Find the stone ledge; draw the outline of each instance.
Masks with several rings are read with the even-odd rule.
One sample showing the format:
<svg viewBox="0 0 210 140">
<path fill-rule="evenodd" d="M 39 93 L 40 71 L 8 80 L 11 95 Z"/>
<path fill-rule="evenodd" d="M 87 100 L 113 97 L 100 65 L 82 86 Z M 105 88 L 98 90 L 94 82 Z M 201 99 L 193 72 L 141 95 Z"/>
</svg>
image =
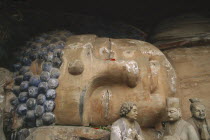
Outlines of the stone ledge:
<svg viewBox="0 0 210 140">
<path fill-rule="evenodd" d="M 100 129 L 96 129 L 88 127 L 72 126 L 47 126 L 43 127 L 33 128 L 28 131 L 30 131 L 30 135 L 25 139 L 27 140 L 109 140 L 110 134 L 110 132 L 105 130 Z"/>
</svg>

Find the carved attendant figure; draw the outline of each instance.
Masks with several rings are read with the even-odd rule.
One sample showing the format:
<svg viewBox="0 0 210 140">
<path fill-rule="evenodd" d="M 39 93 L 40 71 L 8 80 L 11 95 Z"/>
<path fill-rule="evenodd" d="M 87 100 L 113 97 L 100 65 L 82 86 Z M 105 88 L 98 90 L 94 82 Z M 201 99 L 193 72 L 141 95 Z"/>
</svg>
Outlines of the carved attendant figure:
<svg viewBox="0 0 210 140">
<path fill-rule="evenodd" d="M 185 121 L 181 118 L 181 111 L 179 103 L 179 100 L 180 99 L 171 97 L 172 98 L 167 98 L 167 111 L 168 123 L 166 123 L 165 131 L 164 133 L 163 140 L 199 140 L 198 136 L 195 130 L 191 124 Z"/>
<path fill-rule="evenodd" d="M 134 103 L 130 102 L 126 102 L 121 106 L 120 113 L 121 118 L 114 122 L 112 126 L 111 133 L 111 140 L 144 140 L 140 126 L 135 120 L 136 120 L 138 112 L 137 111 L 137 107 Z"/>
<path fill-rule="evenodd" d="M 210 140 L 210 129 L 209 120 L 206 119 L 206 112 L 205 107 L 204 105 L 200 103 L 200 100 L 195 98 L 196 99 L 189 99 L 191 103 L 190 108 L 192 115 L 192 116 L 189 120 L 188 118 L 188 122 L 192 124 L 201 140 Z"/>
</svg>

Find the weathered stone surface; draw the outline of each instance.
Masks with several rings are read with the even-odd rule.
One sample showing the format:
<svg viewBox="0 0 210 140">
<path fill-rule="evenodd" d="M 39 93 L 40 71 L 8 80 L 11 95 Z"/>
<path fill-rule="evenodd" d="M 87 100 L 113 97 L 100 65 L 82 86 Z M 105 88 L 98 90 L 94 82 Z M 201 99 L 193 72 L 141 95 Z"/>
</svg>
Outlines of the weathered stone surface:
<svg viewBox="0 0 210 140">
<path fill-rule="evenodd" d="M 209 30 L 210 26 L 210 19 L 207 17 L 197 14 L 183 14 L 183 15 L 167 19 L 159 24 L 156 28 L 151 38 L 152 41 L 158 48 L 163 49 L 178 47 L 190 46 L 197 45 L 205 45 L 210 43 L 210 34 Z"/>
<path fill-rule="evenodd" d="M 65 126 L 50 126 L 46 127 L 41 127 L 28 130 L 30 131 L 30 133 L 29 137 L 26 138 L 26 140 L 109 140 L 110 132 L 105 130 L 100 129 L 96 129 L 88 127 L 83 127 Z"/>
<path fill-rule="evenodd" d="M 9 85 L 13 80 L 12 77 L 12 73 L 8 70 L 4 68 L 0 68 L 0 86 L 4 88 L 5 87 Z"/>
<path fill-rule="evenodd" d="M 210 102 L 209 104 L 210 97 L 209 95 L 210 87 L 210 47 L 209 45 L 207 46 L 196 46 L 189 48 L 180 48 L 172 49 L 165 51 L 164 52 L 164 53 L 175 68 L 177 75 L 177 80 L 178 78 L 177 85 L 177 97 L 179 97 L 182 101 L 182 107 L 183 117 L 186 119 L 190 117 L 191 116 L 190 109 L 189 110 L 190 104 L 189 99 L 192 98 L 200 98 L 202 103 L 206 106 L 207 110 L 206 109 L 207 113 L 208 120 L 210 117 Z"/>
<path fill-rule="evenodd" d="M 164 53 L 175 68 L 178 77 L 177 96 L 182 100 L 182 104 L 183 118 L 186 119 L 190 117 L 191 115 L 189 107 L 190 103 L 188 98 L 200 98 L 206 107 L 207 108 L 210 108 L 209 100 L 210 98 L 209 94 L 210 86 L 210 72 L 209 74 L 210 68 L 209 64 L 210 62 L 210 48 L 209 44 L 210 40 L 210 30 L 209 32 L 210 24 L 210 19 L 204 16 L 196 14 L 187 14 L 181 16 L 170 18 L 160 23 L 156 29 L 154 34 L 152 35 L 152 39 L 155 45 L 161 49 L 173 48 L 174 49 L 169 49 L 164 51 Z M 207 116 L 210 116 L 210 111 L 207 109 Z M 180 47 L 176 49 L 175 47 Z"/>
<path fill-rule="evenodd" d="M 17 131 L 22 128 L 30 128 L 43 125 L 49 125 L 53 124 L 55 120 L 55 116 L 52 112 L 55 106 L 54 100 L 56 96 L 56 92 L 55 89 L 59 84 L 58 78 L 60 74 L 60 70 L 52 67 L 58 67 L 61 65 L 63 52 L 62 50 L 65 45 L 65 42 L 60 40 L 62 40 L 73 34 L 67 31 L 55 31 L 47 34 L 43 34 L 27 42 L 25 48 L 19 52 L 17 52 L 19 55 L 15 64 L 13 64 L 15 73 L 14 78 L 14 85 L 12 91 L 16 97 L 12 97 L 10 102 L 13 106 L 12 108 L 13 118 L 13 122 L 12 129 L 14 129 L 13 137 L 16 137 Z M 47 56 L 50 55 L 50 57 Z"/>
<path fill-rule="evenodd" d="M 23 8 L 21 5 L 21 8 L 15 8 L 13 4 L 11 9 L 4 9 L 6 10 L 1 9 L 0 18 L 1 22 L 0 29 L 0 56 L 1 60 L 7 60 L 5 61 L 0 61 L 0 66 L 9 67 L 11 63 L 15 61 L 14 58 L 9 56 L 16 56 L 19 54 L 13 54 L 18 50 L 20 50 L 26 40 L 28 40 L 37 35 L 41 33 L 46 32 L 57 29 L 65 29 L 69 30 L 75 34 L 95 34 L 99 36 L 105 37 L 120 38 L 125 38 L 145 40 L 146 34 L 136 27 L 127 24 L 120 21 L 115 21 L 112 19 L 111 21 L 101 18 L 97 17 L 89 16 L 60 12 L 54 10 L 50 12 L 42 11 L 41 10 L 37 11 L 35 9 Z M 61 40 L 65 41 L 65 38 L 57 38 L 57 40 L 61 39 Z M 36 41 L 42 42 L 42 38 Z M 15 9 L 20 9 L 16 11 Z"/>
<path fill-rule="evenodd" d="M 32 64 L 27 66 L 27 70 L 33 73 L 29 80 L 29 97 L 38 98 L 37 103 L 42 104 L 46 113 L 41 118 L 37 118 L 36 112 L 32 111 L 21 112 L 20 122 L 17 118 L 13 120 L 17 120 L 13 128 L 18 129 L 21 127 L 31 127 L 54 124 L 63 125 L 103 126 L 111 124 L 119 118 L 119 109 L 122 103 L 128 101 L 133 102 L 137 105 L 139 114 L 137 118 L 138 123 L 144 128 L 152 128 L 156 127 L 160 124 L 165 108 L 165 98 L 169 96 L 173 96 L 176 91 L 176 76 L 173 68 L 162 52 L 152 45 L 143 41 L 128 39 L 122 39 L 100 38 L 95 35 L 82 35 L 72 36 L 67 32 L 51 32 L 45 39 L 45 42 L 40 43 L 36 41 L 29 41 L 27 45 L 32 48 L 24 50 L 21 54 L 28 57 L 32 54 L 37 54 L 33 59 Z M 55 89 L 56 96 L 50 97 L 45 90 L 41 90 L 39 84 L 41 81 L 48 82 L 48 88 Z M 47 76 L 43 76 L 43 70 L 47 71 L 51 74 L 52 65 L 44 65 L 47 63 L 53 63 L 53 67 L 59 67 L 59 74 L 55 78 Z M 67 33 L 65 45 L 60 47 L 56 42 L 56 36 L 65 34 Z M 52 51 L 59 46 L 62 50 L 62 55 L 57 52 L 53 53 L 53 59 L 45 58 Z M 40 99 L 46 102 L 40 103 L 38 94 L 45 95 Z M 56 63 L 54 66 L 54 57 L 63 63 Z M 30 90 L 33 86 L 38 90 L 34 93 Z M 22 70 L 23 66 L 20 73 L 24 74 L 26 71 Z M 55 82 L 49 82 L 54 79 Z M 34 121 L 25 121 L 30 119 Z M 18 62 L 23 60 L 20 58 Z M 155 135 L 154 132 L 151 136 Z M 40 39 L 38 36 L 36 39 Z M 15 83 L 16 85 L 20 83 Z"/>
<path fill-rule="evenodd" d="M 12 81 L 12 74 L 8 70 L 4 68 L 0 68 L 0 140 L 4 140 L 6 139 L 5 135 L 3 131 L 3 127 L 4 121 L 6 117 L 6 113 L 10 113 L 11 105 L 5 106 L 6 100 L 9 100 L 7 95 L 9 88 L 10 90 L 10 85 Z M 9 111 L 10 112 L 6 112 L 8 108 L 10 108 Z"/>
<path fill-rule="evenodd" d="M 18 140 L 25 140 L 30 134 L 29 130 L 27 129 L 22 129 L 17 133 L 16 138 Z"/>
<path fill-rule="evenodd" d="M 142 127 L 153 127 L 161 121 L 162 112 L 165 108 L 165 97 L 174 95 L 175 89 L 176 76 L 174 71 L 170 64 L 163 54 L 156 48 L 150 44 L 142 41 L 126 39 L 121 39 L 99 38 L 94 35 L 80 35 L 78 36 L 73 36 L 68 38 L 66 46 L 64 49 L 63 62 L 60 69 L 59 85 L 56 90 L 57 94 L 55 101 L 56 105 L 54 112 L 56 116 L 56 124 L 65 125 L 106 125 L 110 124 L 119 118 L 119 110 L 122 103 L 126 101 L 137 103 L 139 115 L 137 120 Z M 82 61 L 84 69 L 82 73 L 81 73 L 80 69 L 74 69 L 80 71 L 75 75 L 69 72 L 69 65 L 76 61 Z"/>
</svg>

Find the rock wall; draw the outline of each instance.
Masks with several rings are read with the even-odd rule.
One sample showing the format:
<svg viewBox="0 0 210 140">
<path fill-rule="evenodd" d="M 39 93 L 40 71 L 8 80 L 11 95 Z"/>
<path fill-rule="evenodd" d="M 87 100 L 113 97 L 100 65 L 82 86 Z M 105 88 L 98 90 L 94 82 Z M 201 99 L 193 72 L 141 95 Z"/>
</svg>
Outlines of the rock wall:
<svg viewBox="0 0 210 140">
<path fill-rule="evenodd" d="M 207 113 L 207 117 L 210 118 L 210 102 L 209 104 L 210 97 L 209 93 L 210 81 L 210 65 L 209 67 L 210 59 L 210 48 L 209 44 L 210 32 L 209 30 L 210 26 L 210 20 L 207 16 L 195 14 L 183 14 L 183 15 L 176 17 L 169 18 L 159 24 L 155 30 L 151 38 L 153 42 L 158 48 L 162 49 L 164 53 L 167 57 L 173 66 L 177 74 L 177 92 L 176 96 L 182 100 L 182 109 L 183 115 L 185 119 L 189 118 L 191 115 L 189 107 L 190 103 L 188 98 L 199 97 L 206 107 Z"/>
<path fill-rule="evenodd" d="M 28 130 L 31 132 L 30 136 L 25 139 L 27 140 L 65 140 L 109 140 L 110 132 L 105 130 L 92 128 L 88 127 L 84 127 L 66 126 L 50 126 L 46 127 L 41 127 Z"/>
<path fill-rule="evenodd" d="M 164 52 L 176 71 L 177 77 L 177 97 L 181 98 L 183 117 L 186 119 L 190 117 L 191 115 L 189 108 L 190 105 L 189 98 L 200 98 L 202 103 L 206 106 L 207 116 L 208 120 L 210 117 L 210 93 L 209 95 L 210 87 L 210 46 L 193 46 L 195 47 L 187 48 L 180 48 L 172 49 L 165 51 Z"/>
<path fill-rule="evenodd" d="M 26 41 L 42 33 L 51 31 L 56 30 L 68 30 L 76 34 L 95 34 L 102 37 L 123 38 L 137 39 L 141 40 L 145 40 L 146 34 L 139 29 L 131 25 L 126 24 L 120 21 L 113 21 L 107 20 L 97 17 L 74 14 L 62 12 L 50 12 L 42 11 L 34 9 L 23 8 L 18 8 L 13 5 L 9 5 L 11 6 L 6 9 L 0 9 L 0 20 L 2 21 L 0 24 L 0 58 L 7 61 L 0 61 L 0 66 L 3 67 L 10 68 L 10 65 L 15 62 L 14 57 L 9 57 L 14 53 L 21 49 L 25 44 Z"/>
<path fill-rule="evenodd" d="M 193 13 L 189 14 L 190 13 L 186 14 L 183 14 L 179 16 L 169 18 L 163 21 L 158 24 L 150 38 L 151 42 L 161 49 L 175 48 L 180 47 L 190 47 L 195 45 L 199 45 L 206 44 L 210 43 L 210 34 L 209 30 L 210 26 L 210 20 L 207 16 Z"/>
<path fill-rule="evenodd" d="M 8 121 L 6 119 L 5 121 L 7 115 L 11 113 L 9 112 L 12 110 L 8 109 L 12 106 L 8 104 L 6 104 L 6 103 L 8 99 L 8 95 L 10 91 L 11 87 L 12 79 L 12 73 L 8 71 L 8 70 L 4 68 L 0 68 L 0 140 L 6 140 L 6 137 L 4 133 L 3 129 L 7 128 L 7 123 L 4 123 Z"/>
</svg>

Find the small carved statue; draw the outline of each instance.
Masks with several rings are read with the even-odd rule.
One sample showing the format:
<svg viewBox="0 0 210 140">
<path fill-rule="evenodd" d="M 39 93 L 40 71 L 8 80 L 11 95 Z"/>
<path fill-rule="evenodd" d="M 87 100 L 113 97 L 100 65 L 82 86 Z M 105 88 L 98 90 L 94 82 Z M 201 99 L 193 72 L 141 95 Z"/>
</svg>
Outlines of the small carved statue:
<svg viewBox="0 0 210 140">
<path fill-rule="evenodd" d="M 178 98 L 170 97 L 171 98 L 167 98 L 167 113 L 168 121 L 165 126 L 165 131 L 163 136 L 163 140 L 199 140 L 198 136 L 193 126 L 189 123 L 185 121 L 181 118 L 181 111 L 180 107 L 179 100 Z"/>
<path fill-rule="evenodd" d="M 189 99 L 191 103 L 190 108 L 192 115 L 192 117 L 188 119 L 188 121 L 191 125 L 192 124 L 201 140 L 210 140 L 210 127 L 209 120 L 206 119 L 206 113 L 205 106 L 201 103 L 199 99 L 195 98 L 193 99 Z"/>
<path fill-rule="evenodd" d="M 135 120 L 136 120 L 138 114 L 137 110 L 137 106 L 134 103 L 130 102 L 126 102 L 121 106 L 120 113 L 121 118 L 114 122 L 111 129 L 111 139 L 109 140 L 144 140 L 140 126 Z"/>
</svg>

